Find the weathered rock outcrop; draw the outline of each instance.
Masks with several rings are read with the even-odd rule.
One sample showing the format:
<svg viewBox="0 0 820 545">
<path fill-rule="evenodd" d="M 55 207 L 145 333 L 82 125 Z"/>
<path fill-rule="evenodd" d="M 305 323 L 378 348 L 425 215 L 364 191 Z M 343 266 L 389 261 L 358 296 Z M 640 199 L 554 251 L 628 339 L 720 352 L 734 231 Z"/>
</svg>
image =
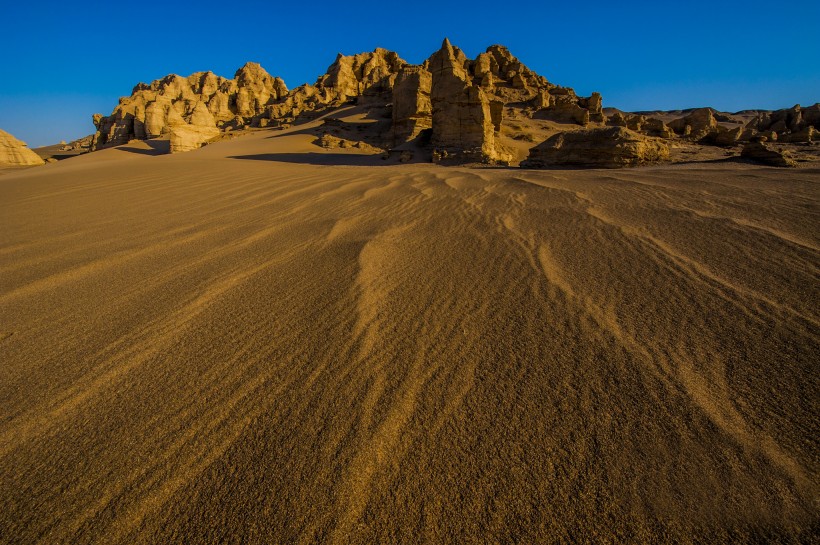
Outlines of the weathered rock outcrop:
<svg viewBox="0 0 820 545">
<path fill-rule="evenodd" d="M 399 145 L 415 137 L 422 129 L 432 128 L 433 160 L 450 163 L 506 161 L 510 157 L 497 146 L 494 133 L 501 131 L 505 106 L 515 104 L 520 108 L 528 104 L 537 110 L 536 117 L 561 122 L 583 124 L 604 121 L 601 96 L 597 92 L 587 98 L 577 97 L 572 89 L 554 85 L 525 66 L 504 47 L 497 45 L 491 46 L 474 60 L 468 59 L 462 51 L 445 40 L 443 46 L 420 67 L 404 66 L 393 82 L 393 145 Z M 430 97 L 428 102 L 428 72 Z M 337 74 L 341 67 L 331 71 Z M 349 76 L 340 79 L 351 80 Z"/>
<path fill-rule="evenodd" d="M 649 136 L 664 138 L 669 138 L 674 137 L 674 132 L 660 119 L 648 117 L 640 114 L 623 113 L 618 111 L 608 117 L 606 121 L 606 125 L 620 127 L 624 127 L 636 132 Z"/>
<path fill-rule="evenodd" d="M 716 132 L 713 137 L 714 144 L 721 146 L 732 146 L 737 144 L 743 136 L 744 131 L 743 127 L 737 127 L 730 129 L 720 126 L 718 126 Z"/>
<path fill-rule="evenodd" d="M 778 141 L 794 143 L 811 143 L 820 140 L 820 133 L 816 130 L 814 126 L 810 125 L 802 129 L 797 131 L 783 134 L 778 137 Z"/>
<path fill-rule="evenodd" d="M 714 117 L 712 108 L 699 108 L 694 110 L 686 116 L 671 121 L 668 125 L 674 132 L 682 136 L 688 137 L 694 140 L 700 140 L 715 135 L 718 130 L 718 120 Z"/>
<path fill-rule="evenodd" d="M 571 88 L 548 84 L 539 89 L 531 102 L 537 109 L 536 117 L 564 123 L 573 123 L 581 125 L 592 123 L 602 123 L 606 121 L 602 108 L 602 99 L 600 93 L 594 93 L 588 98 L 578 97 Z"/>
<path fill-rule="evenodd" d="M 407 63 L 399 57 L 397 53 L 380 48 L 373 51 L 350 56 L 345 56 L 339 53 L 335 61 L 328 69 L 326 74 L 317 80 L 316 87 L 324 94 L 323 101 L 328 104 L 333 103 L 339 103 L 353 97 L 378 98 L 390 100 L 390 94 L 393 88 L 395 80 L 399 72 Z"/>
<path fill-rule="evenodd" d="M 795 167 L 797 162 L 787 153 L 773 149 L 768 146 L 762 141 L 757 140 L 748 143 L 742 148 L 741 156 L 748 159 L 771 166 L 782 167 Z"/>
<path fill-rule="evenodd" d="M 302 113 L 320 108 L 324 103 L 319 89 L 312 85 L 305 84 L 293 90 L 282 100 L 267 107 L 262 117 L 263 119 L 267 119 L 271 122 L 277 121 L 280 123 L 290 123 Z"/>
<path fill-rule="evenodd" d="M 499 45 L 491 45 L 485 52 L 480 54 L 474 61 L 467 60 L 466 69 L 473 76 L 473 81 L 488 93 L 505 102 L 522 102 L 531 99 L 541 89 L 552 87 L 546 79 L 528 68 L 509 52 L 506 47 Z"/>
<path fill-rule="evenodd" d="M 267 105 L 282 98 L 287 94 L 288 90 L 284 82 L 281 78 L 270 76 L 258 63 L 248 63 L 236 72 L 235 77 L 236 86 L 235 109 L 235 115 L 244 118 L 251 118 L 263 112 Z"/>
<path fill-rule="evenodd" d="M 663 138 L 673 138 L 675 134 L 661 119 L 651 118 L 644 118 L 644 120 L 641 124 L 639 131 L 643 134 L 649 136 Z"/>
<path fill-rule="evenodd" d="M 562 132 L 555 135 L 530 150 L 529 158 L 520 165 L 524 168 L 542 168 L 552 166 L 579 166 L 597 168 L 616 168 L 634 166 L 663 160 L 669 158 L 669 149 L 666 143 L 659 139 L 647 137 L 622 127 L 609 127 Z"/>
<path fill-rule="evenodd" d="M 27 148 L 26 143 L 17 139 L 7 132 L 0 130 L 0 166 L 26 166 L 41 165 L 45 163 L 43 159 L 33 151 Z"/>
<path fill-rule="evenodd" d="M 804 108 L 797 104 L 791 108 L 759 113 L 758 115 L 747 123 L 746 127 L 760 133 L 770 131 L 780 133 L 797 133 L 811 126 L 816 129 L 820 128 L 820 102 L 811 106 Z"/>
<path fill-rule="evenodd" d="M 392 118 L 393 144 L 397 146 L 415 138 L 421 131 L 432 127 L 432 105 L 431 101 L 432 79 L 432 74 L 421 66 L 414 66 L 408 65 L 403 67 L 397 75 L 393 89 Z"/>
<path fill-rule="evenodd" d="M 498 159 L 494 144 L 494 129 L 490 107 L 490 100 L 480 86 L 474 85 L 466 68 L 467 60 L 463 52 L 450 44 L 449 40 L 445 39 L 441 49 L 427 61 L 432 78 L 431 93 L 432 119 L 432 143 L 434 147 L 434 161 L 445 163 L 480 162 L 490 162 Z"/>
<path fill-rule="evenodd" d="M 270 76 L 258 63 L 247 63 L 237 71 L 233 79 L 222 78 L 210 72 L 199 72 L 185 78 L 177 75 L 170 75 L 149 84 L 140 83 L 134 88 L 130 97 L 123 97 L 110 116 L 94 115 L 93 119 L 97 130 L 94 147 L 101 148 L 123 144 L 132 139 L 151 138 L 170 133 L 172 127 L 186 124 L 205 127 L 218 127 L 251 124 L 255 118 L 263 115 L 268 105 L 285 97 L 288 92 L 283 80 Z"/>
<path fill-rule="evenodd" d="M 286 127 L 300 119 L 306 121 L 321 116 L 327 109 L 356 104 L 370 121 L 352 132 L 341 126 L 331 136 L 347 141 L 366 143 L 374 149 L 396 148 L 396 155 L 409 149 L 407 143 L 425 147 L 423 155 L 442 163 L 509 162 L 522 155 L 521 141 L 536 142 L 536 134 L 548 135 L 559 129 L 556 124 L 604 125 L 628 130 L 624 133 L 589 133 L 595 138 L 611 134 L 625 151 L 614 159 L 600 159 L 604 163 L 633 163 L 651 159 L 654 140 L 636 140 L 630 135 L 677 140 L 683 147 L 691 143 L 731 146 L 763 136 L 786 143 L 813 143 L 820 118 L 820 104 L 768 112 L 719 114 L 710 108 L 674 112 L 681 117 L 667 124 L 647 115 L 613 112 L 607 119 L 599 92 L 580 98 L 573 89 L 553 84 L 527 67 L 505 47 L 495 44 L 472 60 L 446 40 L 441 48 L 421 65 L 409 65 L 394 52 L 383 49 L 348 56 L 340 54 L 313 86 L 306 84 L 289 91 L 282 80 L 267 73 L 258 63 L 246 63 L 230 80 L 205 71 L 183 77 L 173 74 L 148 84 L 137 84 L 130 97 L 123 97 L 110 116 L 93 115 L 96 130 L 91 149 L 123 144 L 131 140 L 174 135 L 174 152 L 194 148 L 213 137 L 213 128 L 224 132 L 252 127 Z M 744 127 L 732 126 L 738 115 L 759 114 Z M 602 158 L 609 141 L 605 139 L 590 144 Z M 573 149 L 577 135 L 565 135 L 561 149 Z"/>
<path fill-rule="evenodd" d="M 170 132 L 170 153 L 178 153 L 190 151 L 200 147 L 220 134 L 220 130 L 214 126 L 199 126 L 184 124 L 171 127 Z"/>
</svg>

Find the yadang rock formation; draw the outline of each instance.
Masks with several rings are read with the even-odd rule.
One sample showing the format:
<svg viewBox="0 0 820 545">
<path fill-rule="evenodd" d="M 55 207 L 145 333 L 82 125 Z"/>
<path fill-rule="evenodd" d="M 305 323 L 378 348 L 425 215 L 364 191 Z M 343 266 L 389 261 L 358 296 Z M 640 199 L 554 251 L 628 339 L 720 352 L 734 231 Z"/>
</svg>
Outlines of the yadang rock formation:
<svg viewBox="0 0 820 545">
<path fill-rule="evenodd" d="M 41 165 L 46 162 L 36 153 L 28 148 L 25 142 L 19 140 L 7 132 L 0 130 L 0 166 L 28 166 Z"/>
<path fill-rule="evenodd" d="M 130 97 L 123 97 L 110 116 L 93 115 L 96 130 L 91 149 L 120 145 L 133 139 L 169 138 L 171 153 L 193 150 L 217 138 L 221 132 L 270 127 L 284 127 L 322 117 L 323 122 L 316 132 L 316 143 L 324 147 L 348 147 L 398 157 L 403 161 L 422 159 L 447 164 L 479 163 L 514 164 L 526 157 L 531 143 L 545 142 L 545 146 L 529 154 L 526 165 L 564 164 L 599 166 L 625 166 L 667 158 L 670 142 L 673 148 L 705 146 L 732 148 L 759 138 L 797 145 L 817 141 L 817 126 L 820 122 L 820 104 L 805 108 L 797 107 L 772 112 L 752 111 L 739 121 L 732 115 L 705 108 L 668 112 L 630 113 L 603 109 L 603 99 L 599 93 L 579 97 L 572 88 L 556 85 L 527 67 L 504 46 L 492 45 L 472 60 L 445 38 L 441 48 L 420 65 L 410 65 L 394 52 L 383 49 L 348 56 L 340 54 L 317 81 L 289 90 L 282 79 L 271 75 L 257 63 L 246 63 L 230 80 L 205 71 L 186 77 L 171 75 L 147 84 L 137 84 Z M 324 114 L 334 109 L 354 105 L 371 123 L 354 126 Z M 592 157 L 579 157 L 585 144 Z"/>
<path fill-rule="evenodd" d="M 392 121 L 393 145 L 397 146 L 414 139 L 424 130 L 432 128 L 432 102 L 431 98 L 432 84 L 432 74 L 422 66 L 413 66 L 409 65 L 402 67 L 398 74 L 393 87 L 392 110 Z"/>
<path fill-rule="evenodd" d="M 97 130 L 93 144 L 94 150 L 119 145 L 133 139 L 172 138 L 172 151 L 193 149 L 214 136 L 210 128 L 227 131 L 256 127 L 286 126 L 305 116 L 353 102 L 362 107 L 374 109 L 374 117 L 387 117 L 391 122 L 389 133 L 378 141 L 368 143 L 382 148 L 399 147 L 417 140 L 422 133 L 427 134 L 422 144 L 431 146 L 433 159 L 446 163 L 483 162 L 508 162 L 511 156 L 495 139 L 502 130 L 505 106 L 516 105 L 527 109 L 529 116 L 580 125 L 604 122 L 601 96 L 596 93 L 587 98 L 578 97 L 571 88 L 554 85 L 528 68 L 501 45 L 492 46 L 472 60 L 446 40 L 441 48 L 421 65 L 409 65 L 394 52 L 382 49 L 350 56 L 339 55 L 313 85 L 306 84 L 289 91 L 281 78 L 272 76 L 256 63 L 249 63 L 238 70 L 232 79 L 222 78 L 210 72 L 199 72 L 187 77 L 170 75 L 149 84 L 137 84 L 130 97 L 123 97 L 110 116 L 95 114 L 93 120 Z"/>
<path fill-rule="evenodd" d="M 123 144 L 132 139 L 147 139 L 170 133 L 172 127 L 184 125 L 205 126 L 228 130 L 252 124 L 255 120 L 264 114 L 268 105 L 286 96 L 288 91 L 282 79 L 271 76 L 257 63 L 248 63 L 237 71 L 233 79 L 222 78 L 210 72 L 199 72 L 184 78 L 177 75 L 170 75 L 149 84 L 140 83 L 133 90 L 131 96 L 120 99 L 120 103 L 109 116 L 94 115 L 93 120 L 97 129 L 94 145 L 96 149 Z"/>
<path fill-rule="evenodd" d="M 340 53 L 333 64 L 329 67 L 326 74 L 317 80 L 316 86 L 321 92 L 323 96 L 322 102 L 326 104 L 339 104 L 350 98 L 360 97 L 389 99 L 397 76 L 400 71 L 407 63 L 399 57 L 397 53 L 380 48 L 370 53 L 363 53 L 351 56 L 345 56 Z"/>
<path fill-rule="evenodd" d="M 490 108 L 490 99 L 481 87 L 473 83 L 466 57 L 462 51 L 453 47 L 446 38 L 441 49 L 430 58 L 427 63 L 432 77 L 431 97 L 432 111 L 432 143 L 435 149 L 433 157 L 435 162 L 455 163 L 470 162 L 489 162 L 498 158 L 494 143 L 495 129 Z"/>
<path fill-rule="evenodd" d="M 623 127 L 607 127 L 558 133 L 530 150 L 529 158 L 520 165 L 525 168 L 540 168 L 554 166 L 577 166 L 601 168 L 614 168 L 629 167 L 663 160 L 669 158 L 669 147 L 663 140 L 644 136 Z"/>
<path fill-rule="evenodd" d="M 464 53 L 445 39 L 442 47 L 420 66 L 407 66 L 399 76 L 393 91 L 394 144 L 399 145 L 416 137 L 424 128 L 430 128 L 434 161 L 448 164 L 470 162 L 509 162 L 510 156 L 497 142 L 496 136 L 502 129 L 504 108 L 514 104 L 528 108 L 531 116 L 583 125 L 604 122 L 601 96 L 597 92 L 588 98 L 578 97 L 571 88 L 554 85 L 525 66 L 504 47 L 499 45 L 491 46 L 474 60 L 468 59 Z"/>
<path fill-rule="evenodd" d="M 748 137 L 761 133 L 772 132 L 778 135 L 777 141 L 800 142 L 812 142 L 815 138 L 816 131 L 820 125 L 820 103 L 804 108 L 796 104 L 792 108 L 760 113 L 746 124 Z"/>
</svg>

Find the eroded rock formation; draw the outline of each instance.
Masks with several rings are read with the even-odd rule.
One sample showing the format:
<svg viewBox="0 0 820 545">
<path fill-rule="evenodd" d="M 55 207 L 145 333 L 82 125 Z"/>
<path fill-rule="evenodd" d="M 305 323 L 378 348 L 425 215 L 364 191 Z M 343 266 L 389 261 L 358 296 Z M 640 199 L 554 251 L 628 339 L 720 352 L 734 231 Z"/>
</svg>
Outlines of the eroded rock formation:
<svg viewBox="0 0 820 545">
<path fill-rule="evenodd" d="M 746 144 L 742 149 L 741 156 L 750 160 L 772 166 L 781 167 L 795 167 L 797 162 L 787 153 L 772 148 L 766 145 L 766 143 L 761 139 Z"/>
<path fill-rule="evenodd" d="M 525 168 L 542 168 L 552 166 L 577 166 L 603 168 L 615 168 L 635 166 L 667 159 L 669 155 L 669 147 L 665 142 L 659 139 L 644 136 L 623 127 L 607 127 L 558 133 L 530 150 L 529 158 L 520 165 Z"/>
<path fill-rule="evenodd" d="M 31 166 L 44 164 L 44 160 L 38 155 L 27 147 L 26 143 L 17 139 L 7 132 L 0 130 L 0 166 Z"/>
<path fill-rule="evenodd" d="M 168 137 L 174 152 L 194 149 L 214 138 L 218 131 L 242 130 L 251 127 L 286 127 L 298 120 L 309 121 L 334 108 L 356 106 L 369 123 L 319 127 L 314 134 L 345 142 L 360 142 L 359 149 L 381 150 L 388 157 L 426 157 L 442 163 L 505 163 L 519 161 L 527 151 L 521 142 L 538 142 L 560 131 L 565 134 L 544 147 L 543 158 L 559 149 L 570 158 L 563 164 L 632 165 L 666 156 L 655 138 L 679 142 L 679 146 L 712 145 L 731 147 L 761 137 L 788 143 L 810 143 L 816 140 L 816 126 L 820 120 L 820 105 L 761 113 L 743 126 L 732 126 L 738 114 L 720 114 L 709 108 L 672 112 L 637 114 L 615 111 L 605 116 L 600 93 L 580 98 L 572 88 L 556 85 L 531 70 L 501 45 L 492 45 L 472 60 L 446 39 L 441 48 L 421 65 L 409 65 L 395 53 L 384 49 L 347 56 L 340 54 L 317 81 L 289 91 L 281 79 L 270 75 L 257 63 L 247 63 L 230 80 L 205 71 L 186 77 L 173 75 L 135 87 L 130 97 L 123 97 L 110 116 L 95 115 L 94 149 L 122 144 L 132 139 Z M 583 148 L 582 138 L 591 138 L 588 148 L 593 157 L 586 161 L 571 157 Z M 581 128 L 602 128 L 606 126 L 625 131 L 586 131 Z M 529 165 L 541 161 L 538 152 L 530 154 Z M 669 122 L 669 113 L 678 113 L 680 117 Z"/>
<path fill-rule="evenodd" d="M 489 98 L 479 85 L 473 85 L 472 78 L 466 68 L 467 60 L 463 52 L 450 44 L 446 38 L 441 49 L 427 61 L 432 80 L 431 93 L 432 117 L 432 144 L 435 148 L 433 157 L 435 162 L 450 163 L 475 162 L 488 162 L 498 159 L 494 144 L 494 131 Z"/>
<path fill-rule="evenodd" d="M 285 97 L 288 91 L 282 79 L 270 76 L 258 63 L 248 63 L 237 71 L 233 79 L 222 78 L 210 72 L 199 72 L 185 78 L 177 75 L 170 75 L 149 84 L 140 83 L 134 88 L 130 97 L 123 97 L 110 116 L 95 114 L 93 120 L 97 130 L 94 146 L 98 149 L 125 143 L 132 139 L 151 138 L 170 133 L 173 127 L 183 125 L 220 128 L 229 128 L 253 123 L 254 119 L 265 114 L 267 106 Z"/>
<path fill-rule="evenodd" d="M 323 102 L 327 104 L 340 103 L 352 97 L 380 98 L 389 100 L 395 80 L 399 72 L 407 63 L 399 57 L 397 53 L 380 48 L 373 51 L 350 56 L 345 56 L 340 53 L 334 62 L 328 69 L 326 74 L 317 80 L 316 87 L 323 92 Z"/>
<path fill-rule="evenodd" d="M 778 133 L 778 141 L 793 142 L 811 142 L 814 138 L 815 131 L 820 129 L 820 103 L 804 108 L 796 104 L 792 108 L 760 113 L 746 124 L 746 129 L 750 130 L 751 135 L 770 133 Z"/>
<path fill-rule="evenodd" d="M 422 66 L 407 65 L 403 67 L 397 75 L 393 89 L 392 108 L 392 121 L 393 141 L 394 147 L 407 142 L 417 137 L 421 131 L 432 127 L 432 104 L 431 100 L 432 80 L 432 74 Z"/>
<path fill-rule="evenodd" d="M 171 127 L 170 132 L 170 153 L 179 153 L 193 150 L 200 147 L 220 134 L 220 130 L 213 126 L 200 126 L 184 124 Z"/>
<path fill-rule="evenodd" d="M 714 117 L 712 108 L 698 108 L 682 118 L 676 119 L 669 123 L 669 128 L 679 135 L 688 137 L 694 140 L 700 140 L 712 136 L 718 132 L 718 120 Z"/>
</svg>

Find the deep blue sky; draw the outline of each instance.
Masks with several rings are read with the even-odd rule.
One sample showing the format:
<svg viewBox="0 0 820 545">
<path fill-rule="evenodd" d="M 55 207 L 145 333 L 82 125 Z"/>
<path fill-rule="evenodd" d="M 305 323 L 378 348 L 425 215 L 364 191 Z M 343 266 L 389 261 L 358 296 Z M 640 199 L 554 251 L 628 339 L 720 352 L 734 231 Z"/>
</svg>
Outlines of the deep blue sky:
<svg viewBox="0 0 820 545">
<path fill-rule="evenodd" d="M 109 114 L 120 96 L 128 95 L 136 82 L 157 79 L 169 73 L 187 74 L 207 69 L 229 78 L 246 61 L 260 62 L 270 73 L 283 77 L 289 87 L 316 80 L 340 52 L 350 54 L 382 47 L 397 51 L 407 62 L 420 63 L 438 48 L 445 35 L 472 58 L 492 43 L 503 43 L 528 66 L 557 84 L 574 87 L 580 95 L 601 91 L 605 105 L 629 110 L 674 109 L 709 105 L 729 112 L 749 108 L 773 109 L 820 102 L 820 0 L 740 1 L 707 1 L 517 2 L 399 2 L 358 0 L 354 2 L 217 2 L 203 0 L 185 5 L 179 2 L 134 3 L 25 1 L 4 3 L 0 31 L 5 46 L 0 61 L 0 127 L 35 147 L 93 133 L 92 113 Z"/>
</svg>

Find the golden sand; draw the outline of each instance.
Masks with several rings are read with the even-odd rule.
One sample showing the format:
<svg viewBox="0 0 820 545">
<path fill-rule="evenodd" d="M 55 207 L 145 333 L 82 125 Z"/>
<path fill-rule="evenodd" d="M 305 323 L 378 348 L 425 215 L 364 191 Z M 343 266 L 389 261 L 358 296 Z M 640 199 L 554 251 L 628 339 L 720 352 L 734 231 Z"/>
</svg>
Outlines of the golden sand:
<svg viewBox="0 0 820 545">
<path fill-rule="evenodd" d="M 181 155 L 156 155 L 148 143 L 135 143 L 0 177 L 0 543 L 584 543 L 809 540 L 819 532 L 820 402 L 820 170 L 781 170 L 724 162 L 606 171 L 443 168 L 428 164 L 386 165 L 379 158 L 321 150 L 296 129 L 291 133 L 260 132 Z"/>
</svg>

